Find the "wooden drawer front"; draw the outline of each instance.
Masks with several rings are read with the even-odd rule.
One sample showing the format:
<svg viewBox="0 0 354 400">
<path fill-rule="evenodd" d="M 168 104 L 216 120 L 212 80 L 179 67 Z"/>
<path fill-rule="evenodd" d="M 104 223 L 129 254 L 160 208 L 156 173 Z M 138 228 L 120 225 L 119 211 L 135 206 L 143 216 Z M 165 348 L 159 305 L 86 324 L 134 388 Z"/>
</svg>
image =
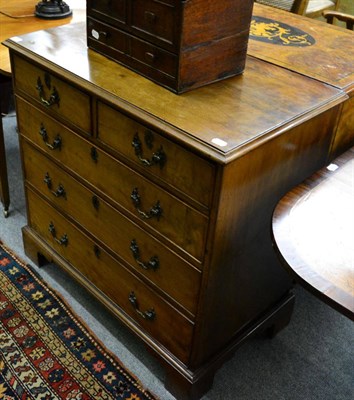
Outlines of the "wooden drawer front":
<svg viewBox="0 0 354 400">
<path fill-rule="evenodd" d="M 147 42 L 137 39 L 125 32 L 96 20 L 88 17 L 87 27 L 88 45 L 93 49 L 111 58 L 128 66 L 134 70 L 144 74 L 148 71 L 153 71 L 155 75 L 159 75 L 163 76 L 169 81 L 175 81 L 177 74 L 177 65 L 178 61 L 177 56 L 173 54 Z"/>
<path fill-rule="evenodd" d="M 59 79 L 55 76 L 25 61 L 21 58 L 15 56 L 13 65 L 15 77 L 15 88 L 23 91 L 52 112 L 83 130 L 89 135 L 91 132 L 90 105 L 90 97 L 84 93 Z M 38 89 L 39 86 L 43 87 L 43 91 Z"/>
<path fill-rule="evenodd" d="M 75 133 L 69 130 L 45 114 L 34 108 L 30 104 L 19 99 L 17 103 L 19 128 L 22 135 L 28 138 L 51 156 L 55 160 L 61 163 L 118 203 L 145 224 L 178 245 L 182 249 L 199 260 L 203 258 L 208 222 L 208 218 L 150 182 Z M 61 146 L 54 149 L 50 148 L 44 141 L 40 133 L 43 126 L 48 136 L 47 142 L 54 143 L 59 134 Z M 140 197 L 140 205 L 136 204 Z"/>
<path fill-rule="evenodd" d="M 96 20 L 88 18 L 87 23 L 87 31 L 88 37 L 95 41 L 100 42 L 103 46 L 107 46 L 115 52 L 125 54 L 128 52 L 128 38 L 126 34 L 118 29 L 106 24 Z"/>
<path fill-rule="evenodd" d="M 157 46 L 153 45 L 148 42 L 132 37 L 130 38 L 131 44 L 130 55 L 133 59 L 146 66 L 153 69 L 161 72 L 170 76 L 170 77 L 177 78 L 177 74 L 178 60 L 177 56 L 167 51 L 163 50 Z"/>
<path fill-rule="evenodd" d="M 159 2 L 155 0 L 133 0 L 133 7 L 131 15 L 132 22 L 131 23 L 132 29 L 139 35 L 150 36 L 153 41 L 156 40 L 169 43 L 170 44 L 176 44 L 177 40 L 176 29 L 179 28 L 178 23 L 179 19 L 177 14 L 178 9 L 175 5 L 175 1 L 163 2 Z"/>
<path fill-rule="evenodd" d="M 94 286 L 107 296 L 135 321 L 139 326 L 155 338 L 186 364 L 188 360 L 188 349 L 191 345 L 193 329 L 193 324 L 178 312 L 140 280 L 111 257 L 95 243 L 57 212 L 46 202 L 36 195 L 32 191 L 27 189 L 28 210 L 29 226 L 35 230 L 51 247 L 77 269 L 90 283 L 86 283 L 87 287 Z M 138 312 L 129 299 L 132 292 L 136 297 L 136 304 Z M 154 319 L 149 319 L 145 313 L 152 309 L 155 315 Z M 140 310 L 146 318 L 138 314 Z"/>
<path fill-rule="evenodd" d="M 127 262 L 135 269 L 173 298 L 192 314 L 195 315 L 200 282 L 200 272 L 140 228 L 123 215 L 58 167 L 48 158 L 23 140 L 22 147 L 24 156 L 25 178 L 32 185 L 50 201 L 74 218 L 78 223 L 89 231 L 93 236 L 98 238 Z M 175 284 L 176 276 L 178 276 L 178 285 Z"/>
<path fill-rule="evenodd" d="M 114 24 L 116 23 L 121 24 L 125 24 L 127 17 L 127 0 L 87 0 L 87 14 Z"/>
<path fill-rule="evenodd" d="M 98 138 L 103 142 L 126 157 L 143 166 L 147 172 L 151 173 L 169 183 L 171 187 L 176 188 L 183 193 L 187 194 L 199 203 L 205 206 L 209 206 L 211 200 L 209 195 L 212 191 L 214 179 L 214 170 L 212 165 L 206 161 L 181 147 L 168 140 L 120 112 L 103 103 L 98 102 Z"/>
</svg>

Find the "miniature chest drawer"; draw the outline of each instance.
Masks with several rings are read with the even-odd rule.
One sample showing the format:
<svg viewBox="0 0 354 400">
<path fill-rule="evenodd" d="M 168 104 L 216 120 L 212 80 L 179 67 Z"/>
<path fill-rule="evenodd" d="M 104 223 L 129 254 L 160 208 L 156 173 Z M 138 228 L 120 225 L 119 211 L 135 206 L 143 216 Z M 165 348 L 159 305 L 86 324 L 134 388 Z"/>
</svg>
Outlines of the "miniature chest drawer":
<svg viewBox="0 0 354 400">
<path fill-rule="evenodd" d="M 91 15 L 107 21 L 114 25 L 115 24 L 126 24 L 127 20 L 127 0 L 87 0 L 87 8 L 91 11 L 89 11 Z"/>
<path fill-rule="evenodd" d="M 102 242 L 140 274 L 144 275 L 152 284 L 165 292 L 190 313 L 195 316 L 200 283 L 200 272 L 152 236 L 148 234 L 101 198 L 81 184 L 76 180 L 57 166 L 48 158 L 24 140 L 22 146 L 24 156 L 25 178 L 27 182 L 63 212 L 73 218 L 81 226 Z M 178 275 L 178 285 L 174 282 Z"/>
<path fill-rule="evenodd" d="M 179 9 L 176 5 L 177 1 L 173 0 L 168 0 L 163 2 L 159 2 L 154 0 L 133 0 L 133 8 L 131 14 L 131 25 L 134 32 L 138 35 L 146 35 L 153 41 L 155 40 L 168 43 L 172 45 L 177 45 L 177 36 L 176 31 L 178 31 L 179 17 L 178 13 Z"/>
<path fill-rule="evenodd" d="M 110 198 L 141 223 L 158 233 L 168 241 L 177 245 L 181 251 L 187 252 L 200 261 L 203 257 L 208 223 L 208 218 L 204 215 L 126 166 L 91 143 L 32 106 L 18 97 L 17 104 L 19 128 L 22 135 L 26 137 L 49 155 L 52 159 L 66 167 L 105 196 Z M 54 144 L 60 142 L 60 146 Z"/>
<path fill-rule="evenodd" d="M 135 67 L 143 70 L 153 68 L 155 72 L 164 75 L 173 80 L 177 79 L 177 68 L 178 60 L 176 55 L 157 46 L 151 43 L 131 35 L 117 28 L 92 18 L 88 18 L 87 25 L 87 31 L 90 41 L 95 43 L 95 49 L 103 54 L 107 55 L 113 59 L 122 62 L 131 62 Z"/>
<path fill-rule="evenodd" d="M 14 72 L 16 89 L 21 91 L 32 98 L 38 104 L 46 108 L 49 112 L 81 129 L 87 134 L 91 134 L 91 124 L 90 97 L 85 93 L 52 74 L 27 62 L 19 57 L 14 57 Z"/>
<path fill-rule="evenodd" d="M 88 16 L 104 22 L 108 23 L 114 27 L 122 28 L 127 32 L 133 33 L 139 37 L 146 38 L 157 44 L 169 47 L 176 46 L 178 37 L 177 33 L 178 31 L 179 12 L 178 1 L 174 0 L 166 0 L 162 2 L 154 0 L 136 0 L 130 1 L 124 0 L 106 1 L 88 0 L 87 12 Z"/>
<path fill-rule="evenodd" d="M 67 220 L 39 196 L 27 188 L 28 213 L 29 224 L 56 252 L 67 260 L 72 265 L 74 270 L 82 274 L 82 279 L 89 280 L 91 284 L 111 300 L 128 315 L 144 330 L 184 362 L 187 363 L 191 344 L 193 329 L 193 324 L 161 297 L 109 255 L 101 248 Z"/>
<path fill-rule="evenodd" d="M 169 140 L 133 119 L 104 103 L 99 102 L 97 111 L 98 119 L 98 139 L 103 143 L 108 145 L 114 150 L 120 153 L 138 165 L 144 168 L 146 172 L 158 177 L 168 183 L 172 188 L 177 189 L 182 193 L 186 194 L 207 208 L 211 202 L 210 193 L 214 183 L 214 169 L 213 165 L 189 151 Z M 199 179 L 189 179 L 196 176 Z"/>
</svg>

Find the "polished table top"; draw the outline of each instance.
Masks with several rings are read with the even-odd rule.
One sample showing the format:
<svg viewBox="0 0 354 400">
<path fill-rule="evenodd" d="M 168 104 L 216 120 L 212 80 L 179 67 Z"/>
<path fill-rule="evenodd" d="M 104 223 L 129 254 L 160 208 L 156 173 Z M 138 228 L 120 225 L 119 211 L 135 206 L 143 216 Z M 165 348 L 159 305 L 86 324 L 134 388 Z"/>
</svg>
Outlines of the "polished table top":
<svg viewBox="0 0 354 400">
<path fill-rule="evenodd" d="M 51 20 L 40 19 L 34 16 L 35 5 L 39 2 L 35 0 L 24 0 L 20 1 L 14 0 L 0 0 L 0 43 L 7 39 L 7 38 L 31 32 L 74 22 L 77 22 L 86 20 L 86 0 L 71 0 L 67 2 L 73 12 L 72 16 L 63 19 Z M 0 44 L 0 73 L 7 75 L 11 75 L 11 69 L 8 49 L 4 46 Z"/>
<path fill-rule="evenodd" d="M 273 221 L 273 228 L 275 243 L 286 266 L 304 286 L 345 315 L 354 320 L 354 146 L 335 160 L 328 167 L 324 168 L 288 193 L 280 202 L 275 210 Z"/>
</svg>

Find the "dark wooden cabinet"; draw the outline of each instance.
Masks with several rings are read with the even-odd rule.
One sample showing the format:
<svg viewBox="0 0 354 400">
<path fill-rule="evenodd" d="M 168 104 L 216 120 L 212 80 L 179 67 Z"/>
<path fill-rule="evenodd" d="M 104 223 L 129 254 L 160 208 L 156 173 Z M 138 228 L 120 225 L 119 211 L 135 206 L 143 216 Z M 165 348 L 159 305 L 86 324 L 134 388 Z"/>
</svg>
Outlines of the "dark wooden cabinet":
<svg viewBox="0 0 354 400">
<path fill-rule="evenodd" d="M 292 283 L 280 264 L 272 246 L 271 223 L 274 207 L 287 191 L 327 163 L 339 113 L 348 96 L 341 90 L 253 57 L 248 58 L 244 74 L 179 95 L 173 93 L 94 51 L 87 51 L 85 24 L 76 24 L 21 36 L 21 40 L 7 40 L 6 45 L 10 47 L 26 193 L 28 223 L 23 229 L 25 251 L 32 260 L 41 265 L 50 260 L 63 268 L 82 284 L 153 351 L 166 368 L 166 388 L 180 399 L 197 399 L 211 387 L 215 370 L 253 333 L 268 330 L 275 334 L 288 323 L 293 305 Z M 97 12 L 105 8 L 105 2 L 96 2 Z M 120 17 L 123 13 L 124 7 L 116 11 Z"/>
<path fill-rule="evenodd" d="M 179 93 L 235 75 L 240 74 L 244 70 L 253 0 L 228 0 L 218 1 L 192 0 L 133 0 L 107 1 L 87 0 L 87 39 L 89 47 L 117 61 L 169 89 Z"/>
</svg>

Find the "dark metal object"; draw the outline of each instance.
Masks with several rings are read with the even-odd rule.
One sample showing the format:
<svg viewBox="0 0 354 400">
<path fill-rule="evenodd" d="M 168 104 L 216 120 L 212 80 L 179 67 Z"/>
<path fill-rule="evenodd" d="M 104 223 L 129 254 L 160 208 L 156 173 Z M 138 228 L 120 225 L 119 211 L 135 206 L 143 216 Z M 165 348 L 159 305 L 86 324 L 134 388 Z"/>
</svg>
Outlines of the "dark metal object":
<svg viewBox="0 0 354 400">
<path fill-rule="evenodd" d="M 94 147 L 92 147 L 91 150 L 90 155 L 91 153 L 91 159 L 95 162 L 99 161 L 98 160 L 98 152 L 96 148 Z"/>
<path fill-rule="evenodd" d="M 150 219 L 154 217 L 158 220 L 159 220 L 161 216 L 163 211 L 160 205 L 160 201 L 157 201 L 155 205 L 149 210 L 146 212 L 141 210 L 140 207 L 141 202 L 139 193 L 138 192 L 138 188 L 134 188 L 131 194 L 131 198 L 134 205 L 136 209 L 141 217 L 146 219 Z"/>
<path fill-rule="evenodd" d="M 99 209 L 100 202 L 98 197 L 95 195 L 93 195 L 92 198 L 92 203 L 93 207 L 97 210 Z"/>
<path fill-rule="evenodd" d="M 39 134 L 41 135 L 44 142 L 49 149 L 53 150 L 57 149 L 61 150 L 62 139 L 61 138 L 59 134 L 54 139 L 52 144 L 48 142 L 48 135 L 46 130 L 43 124 L 42 123 L 40 129 Z"/>
<path fill-rule="evenodd" d="M 50 95 L 48 101 L 45 97 L 44 88 L 40 76 L 39 78 L 38 76 L 36 89 L 38 90 L 39 96 L 41 103 L 47 107 L 49 107 L 55 104 L 59 106 L 60 100 L 59 94 L 55 87 L 53 87 L 52 92 Z M 45 81 L 48 88 L 51 88 L 50 79 L 51 78 L 46 75 L 45 77 Z"/>
<path fill-rule="evenodd" d="M 142 143 L 137 132 L 134 136 L 132 143 L 136 155 L 143 165 L 148 166 L 159 165 L 161 169 L 166 161 L 166 155 L 161 145 L 157 152 L 152 154 L 152 156 L 150 160 L 143 157 Z M 153 137 L 151 132 L 147 131 L 145 134 L 145 142 L 148 148 L 152 148 Z"/>
<path fill-rule="evenodd" d="M 59 240 L 56 236 L 56 230 L 54 225 L 53 222 L 50 222 L 49 227 L 49 231 L 52 235 L 54 239 L 58 244 L 66 246 L 68 245 L 68 238 L 67 234 L 64 234 Z"/>
<path fill-rule="evenodd" d="M 151 257 L 149 261 L 144 263 L 140 258 L 140 250 L 138 245 L 135 239 L 131 240 L 130 249 L 131 250 L 134 258 L 139 266 L 146 270 L 151 269 L 156 270 L 159 266 L 159 260 L 157 256 L 155 256 Z"/>
<path fill-rule="evenodd" d="M 61 184 L 59 184 L 56 190 L 51 190 L 52 188 L 52 181 L 50 176 L 48 172 L 47 172 L 45 176 L 44 181 L 46 184 L 48 188 L 55 197 L 62 197 L 66 199 L 66 192 L 63 185 Z"/>
<path fill-rule="evenodd" d="M 156 314 L 153 308 L 150 309 L 143 312 L 139 308 L 138 302 L 134 292 L 132 290 L 129 295 L 129 300 L 131 304 L 132 304 L 136 312 L 143 318 L 147 320 L 152 320 L 155 318 Z"/>
<path fill-rule="evenodd" d="M 60 0 L 45 0 L 38 3 L 35 8 L 35 16 L 40 18 L 47 19 L 60 19 L 68 17 L 72 15 L 72 11 L 68 5 L 64 1 Z"/>
</svg>

